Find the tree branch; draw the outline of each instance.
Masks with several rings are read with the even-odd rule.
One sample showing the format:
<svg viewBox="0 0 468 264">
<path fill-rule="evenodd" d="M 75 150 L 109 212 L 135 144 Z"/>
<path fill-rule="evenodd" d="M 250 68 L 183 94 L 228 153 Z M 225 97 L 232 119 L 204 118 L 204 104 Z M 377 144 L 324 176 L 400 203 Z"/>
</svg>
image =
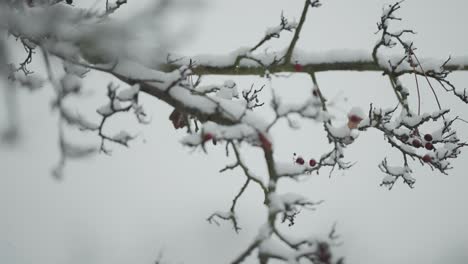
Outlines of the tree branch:
<svg viewBox="0 0 468 264">
<path fill-rule="evenodd" d="M 358 57 L 350 60 L 335 62 L 324 62 L 308 63 L 302 64 L 302 72 L 313 73 L 313 72 L 340 71 L 377 71 L 384 72 L 386 69 L 380 66 L 371 59 L 362 59 Z M 193 73 L 196 75 L 259 75 L 261 76 L 265 74 L 265 67 L 261 66 L 254 66 L 241 64 L 236 67 L 235 65 L 223 66 L 213 66 L 208 63 L 197 62 L 197 66 L 193 68 Z M 287 63 L 283 64 L 270 65 L 267 70 L 271 73 L 290 72 L 295 72 L 294 67 L 294 63 Z M 468 63 L 450 63 L 444 66 L 444 69 L 451 71 L 468 71 Z M 169 72 L 178 68 L 182 65 L 180 64 L 161 64 L 160 69 L 166 72 Z M 408 69 L 397 72 L 399 75 L 410 74 L 415 71 Z"/>
</svg>

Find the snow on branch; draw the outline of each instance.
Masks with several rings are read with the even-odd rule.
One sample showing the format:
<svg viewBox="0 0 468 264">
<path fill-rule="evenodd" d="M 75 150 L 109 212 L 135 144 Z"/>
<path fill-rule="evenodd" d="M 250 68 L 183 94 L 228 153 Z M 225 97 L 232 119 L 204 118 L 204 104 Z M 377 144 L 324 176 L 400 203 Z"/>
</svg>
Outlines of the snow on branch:
<svg viewBox="0 0 468 264">
<path fill-rule="evenodd" d="M 410 169 L 408 159 L 419 161 L 423 165 L 428 165 L 431 169 L 435 169 L 444 174 L 447 174 L 447 170 L 451 169 L 450 160 L 457 158 L 460 153 L 460 149 L 467 146 L 467 143 L 460 140 L 452 127 L 453 123 L 460 119 L 456 118 L 450 120 L 444 119 L 439 129 L 428 131 L 423 126 L 430 122 L 436 122 L 449 112 L 448 110 L 438 111 L 431 114 L 425 113 L 421 115 L 412 114 L 410 117 L 403 109 L 398 115 L 395 109 L 382 109 L 374 107 L 371 105 L 368 116 L 359 127 L 360 130 L 365 130 L 369 128 L 374 128 L 380 130 L 384 135 L 390 145 L 400 151 L 403 156 L 404 165 L 400 167 L 390 167 L 386 159 L 378 166 L 383 172 L 389 175 L 383 179 L 382 185 L 389 185 L 391 190 L 396 180 L 401 176 L 411 188 L 416 180 L 409 175 L 413 171 Z"/>
</svg>

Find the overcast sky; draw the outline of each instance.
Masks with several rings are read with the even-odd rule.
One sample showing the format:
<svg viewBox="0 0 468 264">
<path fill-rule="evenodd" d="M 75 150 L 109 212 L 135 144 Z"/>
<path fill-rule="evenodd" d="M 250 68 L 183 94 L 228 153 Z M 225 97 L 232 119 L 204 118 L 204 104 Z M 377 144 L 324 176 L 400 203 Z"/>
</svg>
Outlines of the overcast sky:
<svg viewBox="0 0 468 264">
<path fill-rule="evenodd" d="M 219 226 L 208 224 L 205 219 L 216 210 L 228 210 L 232 199 L 243 183 L 244 177 L 239 171 L 220 174 L 219 170 L 233 160 L 224 156 L 224 146 L 208 147 L 208 155 L 182 146 L 179 141 L 184 135 L 183 131 L 175 132 L 167 118 L 172 109 L 163 103 L 147 96 L 141 98 L 153 118 L 147 127 L 135 126 L 131 118 L 122 118 L 112 126 L 129 128 L 141 134 L 128 150 L 115 147 L 112 156 L 98 155 L 88 159 L 68 163 L 63 181 L 53 180 L 50 172 L 58 158 L 57 133 L 57 114 L 50 111 L 51 88 L 47 86 L 35 93 L 20 91 L 19 98 L 22 135 L 20 143 L 12 147 L 0 142 L 0 263 L 17 264 L 43 263 L 52 264 L 137 264 L 153 263 L 161 249 L 167 263 L 227 263 L 243 250 L 256 234 L 266 215 L 258 188 L 251 185 L 238 205 L 241 232 L 236 235 L 227 221 Z M 400 163 L 400 156 L 390 149 L 380 133 L 372 130 L 362 134 L 345 152 L 348 160 L 358 162 L 351 170 L 335 172 L 330 179 L 326 172 L 300 183 L 284 181 L 279 188 L 281 192 L 296 191 L 315 200 L 326 200 L 316 212 L 302 212 L 289 230 L 292 234 L 326 233 L 335 221 L 343 244 L 336 252 L 346 257 L 348 263 L 465 263 L 468 258 L 467 170 L 468 156 L 464 153 L 452 163 L 455 168 L 446 176 L 414 163 L 416 186 L 413 190 L 399 182 L 392 191 L 378 186 L 383 176 L 376 165 L 386 156 Z M 203 53 L 224 54 L 243 46 L 252 46 L 264 33 L 266 28 L 277 25 L 282 10 L 286 17 L 299 19 L 303 1 L 269 0 L 206 0 L 202 8 L 174 14 L 167 22 L 167 32 L 179 32 L 183 37 L 174 46 L 177 52 L 190 55 Z M 325 51 L 335 49 L 357 49 L 370 51 L 377 38 L 374 34 L 382 7 L 388 1 L 372 0 L 351 1 L 329 0 L 321 8 L 311 10 L 298 46 L 305 51 Z M 468 55 L 468 39 L 465 28 L 468 2 L 457 0 L 406 0 L 399 13 L 404 19 L 403 24 L 419 33 L 414 38 L 420 56 L 439 58 Z M 384 107 L 395 105 L 394 95 L 386 78 L 377 73 L 347 72 L 330 72 L 317 75 L 321 88 L 331 98 L 336 95 L 338 122 L 343 121 L 347 111 L 353 106 L 367 107 L 371 102 Z M 321 124 L 303 123 L 303 130 L 291 132 L 284 124 L 273 130 L 278 158 L 290 160 L 294 151 L 308 157 L 318 157 L 328 149 Z M 307 75 L 298 74 L 286 79 L 273 79 L 271 85 L 289 100 L 301 100 L 311 84 Z M 90 73 L 85 82 L 88 102 L 76 108 L 85 113 L 92 113 L 95 109 L 86 106 L 104 102 L 105 87 L 112 77 L 98 73 Z M 468 115 L 467 107 L 439 91 L 442 104 L 466 119 Z M 246 159 L 259 174 L 266 171 L 257 150 L 245 149 Z M 115 15 L 124 17 L 130 16 L 150 1 L 129 1 L 128 5 Z M 255 77 L 235 77 L 240 89 L 267 83 L 263 79 Z M 422 109 L 431 112 L 437 108 L 428 88 L 424 86 L 422 93 Z M 453 73 L 452 79 L 460 90 L 468 86 L 468 72 Z M 281 48 L 289 41 L 290 33 L 283 39 L 269 44 L 270 49 Z M 80 6 L 104 6 L 104 1 L 75 1 Z M 461 139 L 468 135 L 468 123 L 456 125 Z M 412 78 L 403 78 L 411 92 L 416 92 Z M 207 77 L 206 82 L 225 80 L 225 76 Z M 0 116 L 0 129 L 6 124 L 3 112 Z"/>
</svg>

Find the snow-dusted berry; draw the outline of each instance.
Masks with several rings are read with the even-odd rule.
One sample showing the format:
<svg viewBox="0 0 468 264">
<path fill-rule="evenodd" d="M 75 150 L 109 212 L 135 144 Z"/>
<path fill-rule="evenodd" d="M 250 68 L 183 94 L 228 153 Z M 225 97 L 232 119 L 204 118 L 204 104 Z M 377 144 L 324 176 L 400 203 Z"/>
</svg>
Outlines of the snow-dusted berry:
<svg viewBox="0 0 468 264">
<path fill-rule="evenodd" d="M 428 154 L 424 155 L 422 159 L 424 162 L 428 163 L 432 161 L 432 157 Z"/>
<path fill-rule="evenodd" d="M 432 135 L 430 134 L 426 134 L 424 137 L 425 140 L 428 141 L 432 141 L 433 139 Z"/>
<path fill-rule="evenodd" d="M 296 163 L 300 165 L 303 165 L 305 161 L 304 160 L 302 157 L 299 157 L 296 159 Z"/>
<path fill-rule="evenodd" d="M 400 136 L 400 140 L 403 142 L 407 142 L 409 140 L 409 136 L 405 134 L 404 134 Z"/>
<path fill-rule="evenodd" d="M 428 142 L 425 144 L 425 148 L 428 150 L 430 150 L 434 149 L 434 147 L 432 143 Z"/>
<path fill-rule="evenodd" d="M 205 142 L 209 140 L 212 140 L 214 138 L 213 134 L 209 133 L 207 133 L 203 135 L 203 142 Z"/>
<path fill-rule="evenodd" d="M 353 107 L 348 114 L 348 123 L 347 125 L 349 129 L 356 129 L 361 121 L 365 118 L 365 115 L 362 109 L 358 107 Z"/>
<path fill-rule="evenodd" d="M 362 119 L 362 118 L 356 115 L 351 115 L 349 118 L 350 121 L 353 122 L 357 123 L 361 121 Z"/>
<path fill-rule="evenodd" d="M 310 159 L 309 161 L 309 165 L 312 167 L 316 166 L 317 163 L 315 159 Z"/>
<path fill-rule="evenodd" d="M 412 144 L 413 146 L 417 148 L 421 147 L 421 145 L 422 145 L 420 140 L 418 139 L 413 139 Z"/>
</svg>

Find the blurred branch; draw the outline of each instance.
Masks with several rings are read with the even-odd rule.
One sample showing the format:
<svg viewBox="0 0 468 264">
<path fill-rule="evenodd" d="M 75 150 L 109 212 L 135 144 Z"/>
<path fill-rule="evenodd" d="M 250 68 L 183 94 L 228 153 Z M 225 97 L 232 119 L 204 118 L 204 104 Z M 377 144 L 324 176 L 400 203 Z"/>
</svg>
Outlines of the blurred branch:
<svg viewBox="0 0 468 264">
<path fill-rule="evenodd" d="M 328 71 L 377 71 L 382 72 L 386 69 L 380 66 L 371 59 L 362 60 L 362 59 L 357 58 L 354 60 L 349 60 L 334 62 L 328 62 L 306 63 L 302 64 L 302 72 L 311 73 L 325 72 Z M 265 72 L 265 67 L 259 66 L 244 65 L 218 66 L 212 66 L 207 63 L 197 62 L 197 66 L 193 68 L 193 73 L 197 75 L 263 75 Z M 269 66 L 267 70 L 271 73 L 292 72 L 297 72 L 294 68 L 295 63 L 286 63 Z M 450 71 L 468 71 L 468 63 L 464 64 L 458 63 L 447 63 L 443 68 Z M 180 64 L 163 64 L 159 67 L 164 71 L 169 72 L 180 67 Z M 415 72 L 409 69 L 407 70 L 398 71 L 398 75 L 411 74 Z"/>
<path fill-rule="evenodd" d="M 295 31 L 294 35 L 288 48 L 285 55 L 284 62 L 285 64 L 290 63 L 291 63 L 291 58 L 297 42 L 299 38 L 301 31 L 307 16 L 307 12 L 310 6 L 311 7 L 317 7 L 321 6 L 320 1 L 318 0 L 306 0 L 305 3 L 301 16 L 299 23 Z"/>
</svg>

